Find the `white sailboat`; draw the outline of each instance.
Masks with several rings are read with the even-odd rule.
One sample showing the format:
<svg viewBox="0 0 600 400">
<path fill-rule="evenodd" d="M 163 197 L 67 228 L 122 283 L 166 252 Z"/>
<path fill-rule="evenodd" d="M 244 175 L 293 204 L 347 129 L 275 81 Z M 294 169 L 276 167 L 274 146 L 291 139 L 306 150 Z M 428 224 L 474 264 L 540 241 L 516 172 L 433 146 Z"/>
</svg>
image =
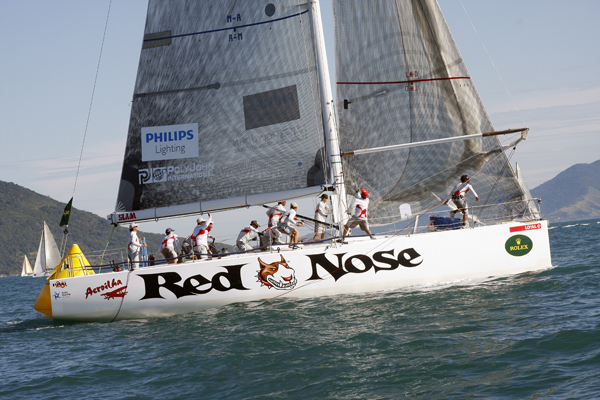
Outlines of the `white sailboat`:
<svg viewBox="0 0 600 400">
<path fill-rule="evenodd" d="M 33 270 L 29 261 L 26 255 L 25 254 L 24 259 L 22 266 L 22 269 L 21 276 L 30 276 L 33 274 Z"/>
<path fill-rule="evenodd" d="M 36 309 L 60 320 L 104 321 L 173 315 L 236 302 L 270 299 L 282 295 L 305 297 L 394 289 L 405 286 L 520 273 L 552 267 L 547 222 L 541 218 L 521 176 L 516 176 L 504 151 L 435 0 L 334 0 L 338 111 L 334 110 L 318 0 L 269 0 L 263 2 L 150 0 L 134 95 L 120 188 L 115 212 L 107 217 L 114 224 L 212 212 L 329 193 L 334 224 L 344 224 L 345 212 L 355 188 L 366 188 L 370 193 L 369 222 L 376 226 L 391 226 L 406 217 L 403 204 L 417 217 L 441 205 L 460 175 L 469 174 L 482 201 L 468 213 L 474 217 L 468 229 L 430 231 L 415 218 L 411 229 L 373 237 L 357 236 L 314 243 L 296 249 L 273 245 L 265 251 L 234 254 L 208 260 L 150 266 L 105 274 L 76 269 L 67 256 L 38 298 Z M 84 266 L 83 258 L 74 250 L 77 265 Z M 514 146 L 528 130 L 510 130 L 524 133 L 508 146 Z"/>
<path fill-rule="evenodd" d="M 50 275 L 61 260 L 60 253 L 53 236 L 44 220 L 42 233 L 34 266 L 32 276 L 37 277 L 43 276 L 46 277 Z"/>
</svg>

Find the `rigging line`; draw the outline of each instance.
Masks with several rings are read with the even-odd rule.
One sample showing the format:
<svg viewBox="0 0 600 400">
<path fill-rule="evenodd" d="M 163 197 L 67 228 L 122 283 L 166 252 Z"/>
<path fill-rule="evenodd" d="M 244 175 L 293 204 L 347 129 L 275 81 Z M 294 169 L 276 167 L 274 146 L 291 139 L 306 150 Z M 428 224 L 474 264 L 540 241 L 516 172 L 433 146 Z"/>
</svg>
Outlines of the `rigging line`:
<svg viewBox="0 0 600 400">
<path fill-rule="evenodd" d="M 121 310 L 124 302 L 125 296 L 127 292 L 124 292 L 124 294 L 121 298 L 121 300 L 119 308 L 116 314 L 112 320 L 110 321 L 111 323 L 114 322 L 120 313 Z M 127 289 L 131 274 L 132 274 L 133 270 L 131 269 L 129 269 L 127 277 L 127 279 L 125 287 L 120 290 L 125 290 Z"/>
<path fill-rule="evenodd" d="M 389 183 L 391 183 L 389 174 L 388 174 L 385 161 L 386 161 L 384 155 L 383 157 L 383 153 L 380 153 L 380 156 L 383 167 L 383 169 L 385 176 L 385 181 Z M 391 204 L 393 203 L 391 197 L 391 191 L 388 191 L 387 195 L 388 199 L 389 206 L 391 210 L 391 214 L 394 215 L 395 213 L 394 206 Z M 396 219 L 395 217 L 393 222 L 394 230 L 395 232 L 396 230 Z M 400 215 L 401 220 L 402 219 L 402 215 Z M 388 187 L 390 186 L 389 184 Z"/>
<path fill-rule="evenodd" d="M 102 252 L 100 264 L 102 264 L 104 256 L 106 252 L 113 234 L 116 228 L 116 225 L 113 225 L 113 230 L 112 230 L 110 235 L 107 241 L 104 251 Z"/>
<path fill-rule="evenodd" d="M 459 1 L 476 34 L 496 72 L 500 80 L 510 99 L 524 126 L 527 126 L 517 106 L 501 76 L 496 66 L 493 61 L 493 60 L 484 43 L 468 13 L 461 0 Z"/>
<path fill-rule="evenodd" d="M 510 161 L 515 151 L 515 148 L 513 148 L 509 156 L 507 156 L 508 160 L 508 162 L 504 164 L 499 174 L 497 174 L 495 181 L 492 186 L 491 190 L 489 191 L 486 199 L 484 203 L 488 205 L 488 201 L 492 196 L 497 186 L 500 179 L 503 175 L 506 169 L 511 166 Z M 501 156 L 505 152 L 501 152 L 495 157 L 493 158 L 495 159 Z M 483 207 L 477 215 L 477 219 L 479 217 L 483 211 Z M 522 193 L 522 188 L 521 191 Z"/>
<path fill-rule="evenodd" d="M 73 198 L 74 196 L 76 187 L 81 164 L 82 157 L 89 124 L 93 101 L 101 60 L 106 34 L 109 19 L 112 0 L 110 0 L 106 19 L 100 52 L 93 87 L 88 113 L 81 150 L 78 164 L 77 169 L 73 191 Z"/>
</svg>

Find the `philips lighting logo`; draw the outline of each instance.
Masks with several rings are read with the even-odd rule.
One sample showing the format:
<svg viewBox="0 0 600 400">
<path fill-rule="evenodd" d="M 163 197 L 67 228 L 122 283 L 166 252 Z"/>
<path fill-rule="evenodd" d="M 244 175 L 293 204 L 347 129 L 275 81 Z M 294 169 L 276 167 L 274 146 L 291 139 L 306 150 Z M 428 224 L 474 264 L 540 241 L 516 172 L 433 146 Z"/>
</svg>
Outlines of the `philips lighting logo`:
<svg viewBox="0 0 600 400">
<path fill-rule="evenodd" d="M 188 124 L 154 127 L 141 127 L 142 159 L 143 162 L 152 161 L 192 158 L 198 157 L 199 153 L 198 146 L 198 123 Z"/>
</svg>

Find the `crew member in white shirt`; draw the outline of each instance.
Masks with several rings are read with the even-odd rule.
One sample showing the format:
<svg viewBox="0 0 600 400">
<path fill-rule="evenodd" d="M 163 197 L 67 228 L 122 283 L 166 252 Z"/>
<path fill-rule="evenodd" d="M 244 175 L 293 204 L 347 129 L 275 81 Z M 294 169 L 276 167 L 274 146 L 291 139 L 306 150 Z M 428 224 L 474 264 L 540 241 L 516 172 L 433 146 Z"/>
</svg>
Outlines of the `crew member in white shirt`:
<svg viewBox="0 0 600 400">
<path fill-rule="evenodd" d="M 280 232 L 286 234 L 290 236 L 290 243 L 294 244 L 298 242 L 299 232 L 296 228 L 297 227 L 303 226 L 303 222 L 296 222 L 296 214 L 298 207 L 297 203 L 291 203 L 291 209 L 284 214 L 277 227 Z"/>
<path fill-rule="evenodd" d="M 315 234 L 312 240 L 315 241 L 320 234 L 322 240 L 325 238 L 326 226 L 324 223 L 327 219 L 329 212 L 329 208 L 327 204 L 328 199 L 328 195 L 324 193 L 320 196 L 321 200 L 318 204 L 315 211 L 315 220 L 320 221 L 315 223 L 314 230 Z"/>
<path fill-rule="evenodd" d="M 161 254 L 166 258 L 164 259 L 169 259 L 168 263 L 173 264 L 177 262 L 176 258 L 180 249 L 179 242 L 178 238 L 173 229 L 167 228 L 165 232 L 166 235 L 161 244 L 160 250 Z"/>
<path fill-rule="evenodd" d="M 286 212 L 285 206 L 287 201 L 281 201 L 275 206 L 271 207 L 267 210 L 268 222 L 268 227 L 277 226 L 281 218 Z"/>
<path fill-rule="evenodd" d="M 139 239 L 137 235 L 138 227 L 137 223 L 133 223 L 129 225 L 130 237 L 130 241 L 127 248 L 128 252 L 128 257 L 133 269 L 139 268 L 140 254 L 141 248 L 146 246 L 145 244 L 141 244 Z"/>
<path fill-rule="evenodd" d="M 197 219 L 197 225 L 194 230 L 191 236 L 194 244 L 194 259 L 208 259 L 211 252 L 209 248 L 208 242 L 208 238 L 215 239 L 215 237 L 209 234 L 212 229 L 213 225 L 212 215 L 208 212 L 208 219 L 200 218 Z"/>
<path fill-rule="evenodd" d="M 258 227 L 260 226 L 256 220 L 252 220 L 250 225 L 241 230 L 236 241 L 236 245 L 240 251 L 246 251 L 254 249 L 247 243 L 251 240 L 258 234 Z"/>
<path fill-rule="evenodd" d="M 474 196 L 477 202 L 480 200 L 477 194 L 473 188 L 470 184 L 470 177 L 466 174 L 461 176 L 461 182 L 457 183 L 453 189 L 452 188 L 451 197 L 452 201 L 457 208 L 457 211 L 451 211 L 450 215 L 452 220 L 454 220 L 454 216 L 456 212 L 461 212 L 463 215 L 463 226 L 467 227 L 468 209 L 468 205 L 465 196 L 467 192 L 471 191 Z M 449 199 L 448 199 L 442 204 L 446 205 L 448 203 Z"/>
<path fill-rule="evenodd" d="M 368 193 L 365 188 L 361 190 L 357 189 L 357 194 L 360 190 L 361 197 L 357 197 L 354 201 L 349 208 L 348 213 L 353 216 L 350 218 L 345 226 L 344 233 L 343 235 L 346 236 L 349 231 L 354 227 L 358 226 L 373 239 L 374 239 L 369 228 L 367 217 L 367 213 L 369 202 Z"/>
</svg>

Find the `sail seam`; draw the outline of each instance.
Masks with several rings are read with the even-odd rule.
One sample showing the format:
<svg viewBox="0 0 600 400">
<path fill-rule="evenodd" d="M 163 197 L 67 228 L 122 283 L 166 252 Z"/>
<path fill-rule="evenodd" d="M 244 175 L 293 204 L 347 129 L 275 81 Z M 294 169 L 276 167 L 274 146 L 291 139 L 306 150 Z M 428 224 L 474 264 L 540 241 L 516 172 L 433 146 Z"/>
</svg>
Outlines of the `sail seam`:
<svg viewBox="0 0 600 400">
<path fill-rule="evenodd" d="M 307 10 L 296 14 L 272 20 L 242 25 L 237 26 L 233 27 L 222 28 L 205 31 L 175 35 L 164 37 L 148 39 L 144 39 L 144 43 L 156 41 L 161 40 L 179 38 L 198 35 L 211 33 L 223 31 L 234 30 L 241 28 L 249 27 L 254 26 L 276 22 L 287 19 L 299 16 L 309 12 Z"/>
<path fill-rule="evenodd" d="M 353 84 L 358 85 L 366 85 L 389 84 L 402 84 L 411 83 L 424 82 L 433 81 L 454 80 L 458 80 L 463 79 L 470 80 L 470 77 L 449 77 L 445 78 L 433 78 L 414 80 L 399 81 L 381 82 L 335 82 L 338 84 L 345 84 L 349 85 Z"/>
<path fill-rule="evenodd" d="M 134 94 L 134 99 L 148 96 L 168 94 L 178 93 L 192 91 L 215 89 L 238 86 L 267 81 L 305 74 L 310 72 L 316 70 L 316 67 L 307 67 L 309 68 L 304 68 L 294 71 L 252 79 L 238 81 L 227 83 L 217 83 L 203 86 L 188 88 L 174 89 L 154 92 L 138 93 Z"/>
</svg>

